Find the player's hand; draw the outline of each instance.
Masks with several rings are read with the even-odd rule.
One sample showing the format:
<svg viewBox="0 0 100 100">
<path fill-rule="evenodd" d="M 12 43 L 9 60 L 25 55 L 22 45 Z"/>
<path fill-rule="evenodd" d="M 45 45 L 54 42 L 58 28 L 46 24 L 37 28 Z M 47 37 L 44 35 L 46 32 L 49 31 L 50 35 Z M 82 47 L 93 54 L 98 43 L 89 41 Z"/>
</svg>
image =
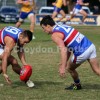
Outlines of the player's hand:
<svg viewBox="0 0 100 100">
<path fill-rule="evenodd" d="M 24 61 L 22 62 L 23 66 L 28 65 L 30 65 Z"/>
<path fill-rule="evenodd" d="M 65 66 L 61 65 L 60 64 L 59 71 L 60 76 L 64 78 L 65 77 L 65 73 L 66 71 Z"/>
<path fill-rule="evenodd" d="M 10 86 L 12 83 L 8 75 L 7 74 L 3 74 L 4 77 L 6 81 Z"/>
</svg>

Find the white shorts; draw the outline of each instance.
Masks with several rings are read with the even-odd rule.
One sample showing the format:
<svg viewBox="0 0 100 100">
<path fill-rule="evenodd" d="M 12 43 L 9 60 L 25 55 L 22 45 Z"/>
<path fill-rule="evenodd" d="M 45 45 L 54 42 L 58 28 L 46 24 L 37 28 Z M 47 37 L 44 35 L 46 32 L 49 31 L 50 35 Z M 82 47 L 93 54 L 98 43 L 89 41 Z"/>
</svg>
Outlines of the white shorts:
<svg viewBox="0 0 100 100">
<path fill-rule="evenodd" d="M 78 64 L 79 64 L 87 60 L 88 59 L 95 58 L 97 56 L 96 53 L 96 49 L 93 43 L 84 53 L 78 56 L 73 55 L 71 59 L 72 62 Z"/>
<path fill-rule="evenodd" d="M 81 13 L 79 12 L 83 9 L 79 9 L 75 8 L 73 10 L 73 14 L 75 14 L 75 15 L 79 13 Z"/>
<path fill-rule="evenodd" d="M 4 50 L 1 46 L 0 48 L 0 55 L 2 55 L 4 51 Z"/>
</svg>

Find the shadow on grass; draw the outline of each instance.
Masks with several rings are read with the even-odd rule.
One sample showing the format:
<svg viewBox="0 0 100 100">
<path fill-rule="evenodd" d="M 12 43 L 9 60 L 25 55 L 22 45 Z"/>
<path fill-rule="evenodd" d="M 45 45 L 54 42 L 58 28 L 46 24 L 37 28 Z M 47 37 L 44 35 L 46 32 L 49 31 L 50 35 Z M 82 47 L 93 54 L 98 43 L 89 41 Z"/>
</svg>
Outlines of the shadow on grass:
<svg viewBox="0 0 100 100">
<path fill-rule="evenodd" d="M 56 86 L 54 85 L 58 86 L 56 85 L 62 85 L 63 83 L 64 82 L 59 82 L 47 81 L 34 81 L 34 82 L 36 86 L 36 88 L 41 87 L 45 85 L 52 86 Z"/>
<path fill-rule="evenodd" d="M 100 84 L 99 83 L 97 84 L 87 83 L 82 85 L 83 89 L 87 89 L 94 90 L 100 90 Z"/>
<path fill-rule="evenodd" d="M 62 86 L 63 84 L 63 82 L 59 82 L 47 81 L 34 81 L 35 87 L 34 88 L 36 89 L 44 87 L 46 85 L 51 86 L 55 86 L 59 85 Z M 24 82 L 18 81 L 14 82 L 13 83 L 12 88 L 22 87 L 26 86 L 25 87 L 27 86 Z"/>
<path fill-rule="evenodd" d="M 52 42 L 52 40 L 48 40 L 50 39 L 46 40 L 40 40 L 43 42 Z"/>
<path fill-rule="evenodd" d="M 66 87 L 64 83 L 62 82 L 46 81 L 34 81 L 35 86 L 34 89 L 38 89 L 46 87 L 60 87 L 65 86 Z M 83 83 L 82 85 L 82 89 L 85 90 L 100 90 L 100 84 L 98 83 L 99 84 L 95 83 L 97 84 L 87 83 Z M 27 86 L 24 82 L 18 81 L 14 81 L 16 82 L 12 82 L 14 83 L 10 86 L 13 88 L 27 87 Z"/>
<path fill-rule="evenodd" d="M 15 81 L 14 83 L 13 81 L 12 88 L 22 87 L 26 87 L 26 84 L 23 82 L 19 81 Z"/>
<path fill-rule="evenodd" d="M 47 39 L 49 40 L 34 40 L 32 41 L 39 42 L 49 42 L 49 43 L 53 41 L 51 40 Z"/>
</svg>

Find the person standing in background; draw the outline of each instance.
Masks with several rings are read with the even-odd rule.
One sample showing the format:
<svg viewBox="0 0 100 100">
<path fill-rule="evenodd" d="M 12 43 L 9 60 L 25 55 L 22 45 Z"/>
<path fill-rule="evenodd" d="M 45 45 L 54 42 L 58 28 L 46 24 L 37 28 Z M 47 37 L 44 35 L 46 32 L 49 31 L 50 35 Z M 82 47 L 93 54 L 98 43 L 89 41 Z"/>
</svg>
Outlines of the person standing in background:
<svg viewBox="0 0 100 100">
<path fill-rule="evenodd" d="M 79 13 L 83 15 L 82 23 L 84 23 L 84 21 L 88 14 L 82 9 L 82 6 L 88 6 L 90 4 L 88 3 L 84 3 L 83 0 L 77 0 L 75 5 L 73 9 L 73 11 L 70 18 L 67 18 L 67 20 L 70 20 Z"/>
<path fill-rule="evenodd" d="M 60 22 L 66 15 L 65 12 L 61 9 L 62 5 L 66 6 L 67 4 L 66 0 L 55 0 L 57 1 L 51 4 L 54 6 L 54 10 L 52 16 L 53 20 L 57 15 L 58 14 L 60 13 L 62 15 L 59 19 Z"/>
<path fill-rule="evenodd" d="M 34 10 L 36 6 L 34 0 L 17 0 L 17 4 L 21 4 L 21 10 L 19 20 L 16 24 L 15 26 L 18 28 L 20 27 L 24 20 L 28 17 L 31 23 L 30 26 L 30 30 L 33 34 L 34 31 L 35 21 L 35 14 L 33 10 Z M 33 39 L 35 39 L 34 35 L 33 35 Z"/>
</svg>

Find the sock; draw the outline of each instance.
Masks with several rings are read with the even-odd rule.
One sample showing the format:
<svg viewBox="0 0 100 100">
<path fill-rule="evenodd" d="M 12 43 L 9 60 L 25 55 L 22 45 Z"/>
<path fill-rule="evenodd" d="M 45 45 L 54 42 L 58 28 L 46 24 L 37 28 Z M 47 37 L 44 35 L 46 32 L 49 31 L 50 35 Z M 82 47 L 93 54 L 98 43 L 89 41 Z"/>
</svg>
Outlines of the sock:
<svg viewBox="0 0 100 100">
<path fill-rule="evenodd" d="M 80 82 L 80 79 L 78 79 L 73 81 L 77 84 L 81 83 Z"/>
</svg>

